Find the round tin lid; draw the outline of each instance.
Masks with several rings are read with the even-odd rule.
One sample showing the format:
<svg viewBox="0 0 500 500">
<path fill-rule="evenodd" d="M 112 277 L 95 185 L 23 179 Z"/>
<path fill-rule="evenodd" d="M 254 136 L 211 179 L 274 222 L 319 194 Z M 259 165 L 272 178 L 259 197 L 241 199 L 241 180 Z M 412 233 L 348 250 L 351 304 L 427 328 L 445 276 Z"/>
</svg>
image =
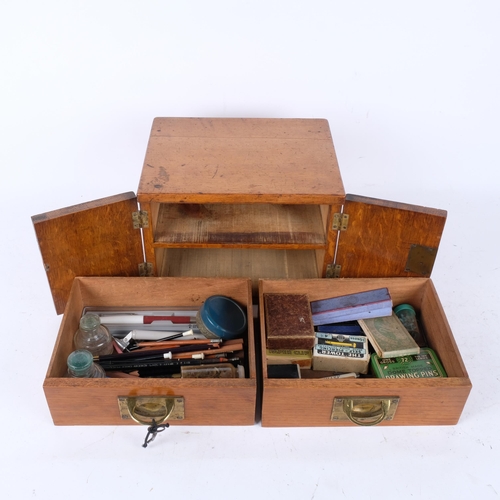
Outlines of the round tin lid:
<svg viewBox="0 0 500 500">
<path fill-rule="evenodd" d="M 415 309 L 409 304 L 400 304 L 394 308 L 394 311 L 396 314 L 404 310 L 408 310 L 414 313 L 415 313 Z"/>
<path fill-rule="evenodd" d="M 208 297 L 200 309 L 200 317 L 205 327 L 213 334 L 225 340 L 228 340 L 241 337 L 245 333 L 247 326 L 247 319 L 244 311 L 235 301 L 227 297 L 219 295 Z"/>
</svg>

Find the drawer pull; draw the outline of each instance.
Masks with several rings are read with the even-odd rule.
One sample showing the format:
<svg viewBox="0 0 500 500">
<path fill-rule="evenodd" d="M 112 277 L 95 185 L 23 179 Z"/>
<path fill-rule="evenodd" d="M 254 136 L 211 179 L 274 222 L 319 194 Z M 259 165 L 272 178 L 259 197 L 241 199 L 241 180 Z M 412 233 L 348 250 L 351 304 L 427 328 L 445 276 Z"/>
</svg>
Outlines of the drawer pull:
<svg viewBox="0 0 500 500">
<path fill-rule="evenodd" d="M 343 397 L 341 398 L 335 398 L 331 418 L 332 421 L 344 421 L 349 420 L 357 425 L 364 426 L 369 426 L 376 425 L 385 420 L 393 420 L 399 401 L 399 397 L 380 397 L 376 398 L 370 397 Z"/>
<path fill-rule="evenodd" d="M 154 422 L 158 426 L 169 420 L 182 420 L 184 417 L 184 398 L 176 396 L 120 396 L 118 399 L 119 408 L 122 419 L 131 419 L 140 424 L 145 425 L 150 425 Z"/>
</svg>

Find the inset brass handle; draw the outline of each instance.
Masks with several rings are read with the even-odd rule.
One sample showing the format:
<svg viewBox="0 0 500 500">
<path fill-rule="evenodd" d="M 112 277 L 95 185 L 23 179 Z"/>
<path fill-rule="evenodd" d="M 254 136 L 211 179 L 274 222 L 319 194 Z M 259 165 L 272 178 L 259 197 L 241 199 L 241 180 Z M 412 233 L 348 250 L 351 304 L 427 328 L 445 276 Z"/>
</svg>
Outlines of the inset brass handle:
<svg viewBox="0 0 500 500">
<path fill-rule="evenodd" d="M 399 397 L 343 397 L 341 398 L 335 398 L 331 417 L 332 421 L 336 421 L 349 420 L 357 425 L 364 426 L 369 426 L 376 425 L 385 420 L 392 420 L 399 402 Z"/>
<path fill-rule="evenodd" d="M 387 406 L 389 403 L 385 400 L 371 402 L 363 401 L 355 401 L 351 399 L 346 399 L 344 402 L 344 411 L 349 419 L 350 420 L 357 425 L 366 426 L 376 425 L 385 419 L 387 412 Z"/>
<path fill-rule="evenodd" d="M 157 425 L 162 425 L 165 421 L 175 419 L 180 420 L 184 418 L 184 398 L 175 396 L 120 396 L 118 399 L 119 407 L 122 419 L 131 419 L 140 424 L 149 425 L 154 421 Z"/>
</svg>

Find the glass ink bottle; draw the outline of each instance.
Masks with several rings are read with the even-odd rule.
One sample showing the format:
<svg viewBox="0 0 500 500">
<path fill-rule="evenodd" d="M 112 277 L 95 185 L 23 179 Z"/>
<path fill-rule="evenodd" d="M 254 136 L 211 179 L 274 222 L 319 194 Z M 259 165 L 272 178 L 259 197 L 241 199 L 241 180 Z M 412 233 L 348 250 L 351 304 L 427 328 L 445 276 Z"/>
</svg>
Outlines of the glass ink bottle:
<svg viewBox="0 0 500 500">
<path fill-rule="evenodd" d="M 107 355 L 113 353 L 113 339 L 108 329 L 101 324 L 99 316 L 90 313 L 86 313 L 81 317 L 79 328 L 76 333 L 74 339 L 75 349 L 85 349 L 91 352 L 93 356 Z"/>
<path fill-rule="evenodd" d="M 411 305 L 407 304 L 400 304 L 393 309 L 395 313 L 403 325 L 407 330 L 415 341 L 420 347 L 426 347 L 426 341 L 424 336 L 419 327 L 416 316 L 416 311 Z"/>
<path fill-rule="evenodd" d="M 94 362 L 92 353 L 89 351 L 84 349 L 80 349 L 72 352 L 67 359 L 67 376 L 71 378 L 106 378 L 106 374 L 103 368 Z"/>
</svg>

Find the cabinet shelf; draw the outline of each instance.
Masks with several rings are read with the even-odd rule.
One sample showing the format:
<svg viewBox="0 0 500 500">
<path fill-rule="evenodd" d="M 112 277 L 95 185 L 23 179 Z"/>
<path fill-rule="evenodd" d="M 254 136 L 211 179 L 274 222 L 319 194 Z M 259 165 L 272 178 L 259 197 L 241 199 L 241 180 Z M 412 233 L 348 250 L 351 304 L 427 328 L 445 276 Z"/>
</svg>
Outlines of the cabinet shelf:
<svg viewBox="0 0 500 500">
<path fill-rule="evenodd" d="M 326 245 L 325 226 L 319 205 L 259 204 L 180 204 L 162 203 L 159 207 L 154 233 L 154 247 L 179 247 L 201 248 L 205 247 L 266 248 L 324 249 Z"/>
<path fill-rule="evenodd" d="M 252 277 L 254 289 L 256 289 L 258 278 L 287 278 L 291 279 L 312 278 L 319 278 L 319 273 L 314 250 L 230 249 L 223 248 L 215 249 L 165 249 L 157 249 L 158 260 L 162 262 L 160 276 L 185 277 L 195 276 L 206 277 Z"/>
</svg>

